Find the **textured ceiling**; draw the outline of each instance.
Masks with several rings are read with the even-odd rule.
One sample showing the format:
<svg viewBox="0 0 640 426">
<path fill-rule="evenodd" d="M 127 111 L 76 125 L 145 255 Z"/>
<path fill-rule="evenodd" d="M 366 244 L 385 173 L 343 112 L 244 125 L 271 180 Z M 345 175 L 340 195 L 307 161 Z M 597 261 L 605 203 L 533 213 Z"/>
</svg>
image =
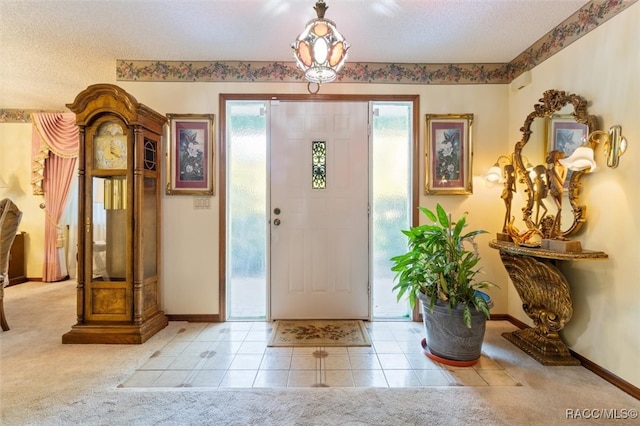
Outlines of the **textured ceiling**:
<svg viewBox="0 0 640 426">
<path fill-rule="evenodd" d="M 315 17 L 314 0 L 83 0 L 0 0 L 0 74 L 2 89 L 0 108 L 51 108 L 54 88 L 76 78 L 81 89 L 96 82 L 114 81 L 116 59 L 141 60 L 244 61 L 292 61 L 290 44 L 308 20 Z M 353 62 L 468 63 L 509 62 L 585 4 L 588 0 L 324 0 L 329 7 L 325 18 L 333 20 L 351 45 L 348 60 Z M 39 93 L 22 93 L 20 87 L 35 87 Z"/>
</svg>

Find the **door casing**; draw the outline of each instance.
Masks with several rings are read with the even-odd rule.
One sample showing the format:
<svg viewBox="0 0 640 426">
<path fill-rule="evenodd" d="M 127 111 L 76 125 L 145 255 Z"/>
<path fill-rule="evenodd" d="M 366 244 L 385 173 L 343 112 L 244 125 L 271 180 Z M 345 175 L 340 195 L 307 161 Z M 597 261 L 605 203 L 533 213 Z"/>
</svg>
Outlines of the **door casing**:
<svg viewBox="0 0 640 426">
<path fill-rule="evenodd" d="M 412 226 L 418 225 L 418 216 L 416 207 L 419 202 L 420 163 L 419 148 L 419 95 L 366 95 L 282 94 L 264 93 L 266 94 L 219 94 L 219 127 L 220 131 L 218 148 L 219 170 L 219 184 L 217 185 L 219 197 L 219 281 L 219 314 L 214 316 L 219 321 L 226 321 L 227 317 L 226 306 L 226 278 L 227 274 L 226 253 L 227 244 L 226 237 L 227 221 L 227 197 L 226 190 L 227 184 L 226 119 L 226 101 L 275 100 L 290 100 L 314 102 L 319 101 L 361 101 L 365 102 L 378 101 L 400 101 L 413 103 L 412 156 L 412 204 L 411 208 L 412 214 Z M 413 320 L 419 320 L 418 311 L 414 309 Z"/>
</svg>

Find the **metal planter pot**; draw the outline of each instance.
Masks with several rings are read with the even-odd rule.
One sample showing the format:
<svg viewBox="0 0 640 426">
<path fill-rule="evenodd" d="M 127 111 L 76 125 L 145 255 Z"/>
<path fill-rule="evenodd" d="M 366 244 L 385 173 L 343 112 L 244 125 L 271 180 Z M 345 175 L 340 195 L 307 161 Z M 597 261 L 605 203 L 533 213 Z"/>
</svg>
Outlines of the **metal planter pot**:
<svg viewBox="0 0 640 426">
<path fill-rule="evenodd" d="M 438 301 L 431 310 L 429 301 L 425 296 L 419 295 L 422 305 L 423 321 L 426 334 L 426 343 L 431 354 L 441 358 L 457 361 L 473 361 L 479 359 L 486 327 L 486 318 L 482 312 L 471 309 L 471 329 L 465 325 L 463 319 L 463 306 L 451 310 L 446 304 Z"/>
</svg>

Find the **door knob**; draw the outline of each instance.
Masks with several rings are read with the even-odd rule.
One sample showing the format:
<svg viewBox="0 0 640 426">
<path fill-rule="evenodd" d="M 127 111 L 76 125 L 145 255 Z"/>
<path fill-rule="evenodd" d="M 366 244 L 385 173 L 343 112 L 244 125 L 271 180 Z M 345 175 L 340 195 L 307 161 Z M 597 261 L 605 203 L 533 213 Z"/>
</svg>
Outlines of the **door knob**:
<svg viewBox="0 0 640 426">
<path fill-rule="evenodd" d="M 281 222 L 281 220 L 277 218 L 273 221 L 273 223 L 275 226 L 279 226 Z"/>
</svg>

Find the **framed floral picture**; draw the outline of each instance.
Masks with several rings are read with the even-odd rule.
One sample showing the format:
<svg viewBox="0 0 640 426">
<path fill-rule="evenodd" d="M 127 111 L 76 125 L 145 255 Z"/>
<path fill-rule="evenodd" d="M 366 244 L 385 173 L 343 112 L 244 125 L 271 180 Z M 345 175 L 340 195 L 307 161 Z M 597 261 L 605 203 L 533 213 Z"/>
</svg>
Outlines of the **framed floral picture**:
<svg viewBox="0 0 640 426">
<path fill-rule="evenodd" d="M 547 125 L 548 131 L 548 151 L 557 150 L 565 153 L 565 157 L 569 157 L 574 152 L 576 148 L 580 146 L 586 142 L 590 130 L 587 125 L 575 121 L 574 115 L 569 114 L 565 115 L 561 114 L 554 114 L 548 117 Z"/>
<path fill-rule="evenodd" d="M 425 131 L 426 141 L 425 152 L 426 156 L 425 173 L 425 194 L 472 194 L 472 130 L 473 114 L 426 114 L 426 124 Z"/>
<path fill-rule="evenodd" d="M 167 177 L 166 191 L 167 195 L 214 195 L 214 158 L 215 136 L 214 126 L 215 116 L 211 114 L 204 115 L 188 114 L 184 115 L 172 114 L 167 114 L 169 121 L 169 130 L 166 179 Z"/>
<path fill-rule="evenodd" d="M 547 153 L 556 150 L 564 153 L 565 158 L 570 156 L 578 147 L 584 144 L 587 140 L 590 130 L 587 124 L 580 123 L 575 121 L 575 117 L 571 114 L 554 114 L 546 117 L 547 137 Z M 567 169 L 567 174 L 564 183 L 564 188 L 568 189 L 573 171 Z"/>
</svg>

